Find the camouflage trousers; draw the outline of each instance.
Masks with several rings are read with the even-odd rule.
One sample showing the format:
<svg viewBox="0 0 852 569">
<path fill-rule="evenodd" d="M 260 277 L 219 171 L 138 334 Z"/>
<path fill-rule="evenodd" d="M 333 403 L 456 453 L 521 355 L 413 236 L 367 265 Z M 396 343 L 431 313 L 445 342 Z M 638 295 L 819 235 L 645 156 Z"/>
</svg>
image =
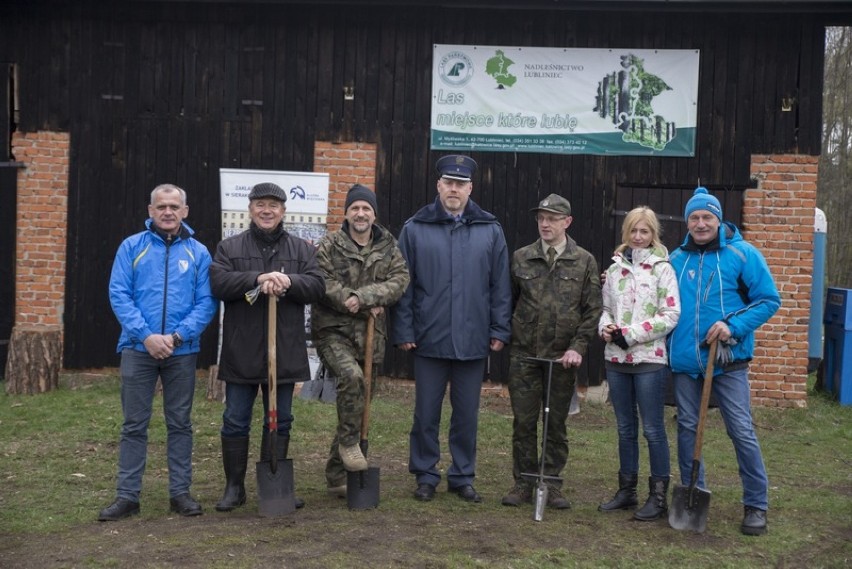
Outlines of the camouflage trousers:
<svg viewBox="0 0 852 569">
<path fill-rule="evenodd" d="M 346 483 L 346 472 L 339 454 L 339 445 L 350 446 L 359 443 L 365 400 L 365 391 L 363 369 L 363 354 L 358 353 L 356 346 L 344 336 L 335 336 L 334 340 L 317 343 L 317 352 L 325 366 L 336 379 L 338 425 L 332 442 L 326 467 L 326 476 L 329 487 L 338 486 Z M 375 365 L 372 378 L 375 379 Z"/>
<path fill-rule="evenodd" d="M 513 354 L 510 361 L 509 380 L 508 385 L 514 417 L 512 441 L 513 465 L 513 476 L 516 481 L 522 481 L 521 473 L 540 473 L 540 457 L 539 426 L 543 421 L 547 382 L 547 364 L 525 361 L 524 357 Z M 546 476 L 559 476 L 566 465 L 569 451 L 567 436 L 567 419 L 570 402 L 573 394 L 577 368 L 566 369 L 560 364 L 554 364 L 552 373 L 544 472 Z M 562 481 L 546 481 L 551 486 L 561 489 Z"/>
</svg>

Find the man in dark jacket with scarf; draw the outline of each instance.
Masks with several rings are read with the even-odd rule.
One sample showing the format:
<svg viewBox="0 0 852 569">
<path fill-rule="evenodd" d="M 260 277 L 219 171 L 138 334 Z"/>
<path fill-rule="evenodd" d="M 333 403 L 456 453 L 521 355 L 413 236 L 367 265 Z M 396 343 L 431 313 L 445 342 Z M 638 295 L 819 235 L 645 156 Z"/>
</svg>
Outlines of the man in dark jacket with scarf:
<svg viewBox="0 0 852 569">
<path fill-rule="evenodd" d="M 372 361 L 375 367 L 383 361 L 386 338 L 385 307 L 395 304 L 409 285 L 409 274 L 396 240 L 390 232 L 376 223 L 377 205 L 375 194 L 367 187 L 356 183 L 348 192 L 344 206 L 345 220 L 340 230 L 326 235 L 320 242 L 317 254 L 318 263 L 325 279 L 326 291 L 324 298 L 313 306 L 311 321 L 314 342 L 322 362 L 337 380 L 337 395 L 336 400 L 338 423 L 326 468 L 326 476 L 329 493 L 341 497 L 346 495 L 346 471 L 364 471 L 369 467 L 359 445 L 362 419 L 365 407 L 364 362 L 366 347 L 366 324 L 370 313 L 376 318 Z"/>
<path fill-rule="evenodd" d="M 416 395 L 413 426 L 410 435 L 410 455 L 409 470 L 416 478 L 415 499 L 430 501 L 441 478 L 438 466 L 440 459 L 439 432 L 442 402 L 449 382 L 452 413 L 449 430 L 449 447 L 453 462 L 447 470 L 448 490 L 467 502 L 480 502 L 481 498 L 472 485 L 475 475 L 476 447 L 480 394 L 489 351 L 500 351 L 510 339 L 511 299 L 508 250 L 502 228 L 494 215 L 481 209 L 470 197 L 476 164 L 471 157 L 451 154 L 438 160 L 436 166 L 440 177 L 437 183 L 438 196 L 433 203 L 420 209 L 404 226 L 400 235 L 400 247 L 409 267 L 411 283 L 394 311 L 393 344 L 413 353 Z"/>
<path fill-rule="evenodd" d="M 272 182 L 254 185 L 249 194 L 250 226 L 248 230 L 219 242 L 210 270 L 211 289 L 214 295 L 224 302 L 223 336 L 218 378 L 226 382 L 226 399 L 221 438 L 226 485 L 222 498 L 216 505 L 218 511 L 230 511 L 246 502 L 244 486 L 253 406 L 260 385 L 264 406 L 264 427 L 262 436 L 260 461 L 270 460 L 264 439 L 268 436 L 267 335 L 267 298 L 272 295 L 278 296 L 276 339 L 277 360 L 278 459 L 287 458 L 292 417 L 291 411 L 294 383 L 310 379 L 305 332 L 305 306 L 321 299 L 325 290 L 324 280 L 317 265 L 315 248 L 305 241 L 288 233 L 283 227 L 286 192 Z M 249 302 L 247 293 L 257 288 L 259 295 L 257 302 Z M 296 507 L 305 505 L 297 498 Z"/>
</svg>

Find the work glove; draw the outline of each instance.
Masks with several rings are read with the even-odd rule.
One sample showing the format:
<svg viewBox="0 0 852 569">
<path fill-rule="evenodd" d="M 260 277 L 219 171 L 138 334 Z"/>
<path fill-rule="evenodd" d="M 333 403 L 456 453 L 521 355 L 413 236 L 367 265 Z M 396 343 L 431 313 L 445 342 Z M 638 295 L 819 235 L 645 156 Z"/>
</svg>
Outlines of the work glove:
<svg viewBox="0 0 852 569">
<path fill-rule="evenodd" d="M 261 285 L 257 285 L 256 287 L 246 292 L 244 296 L 246 301 L 251 305 L 253 305 L 261 294 Z"/>
<path fill-rule="evenodd" d="M 718 342 L 716 357 L 716 364 L 723 367 L 733 362 L 732 347 L 738 344 L 737 340 L 731 336 L 728 340 Z"/>
</svg>

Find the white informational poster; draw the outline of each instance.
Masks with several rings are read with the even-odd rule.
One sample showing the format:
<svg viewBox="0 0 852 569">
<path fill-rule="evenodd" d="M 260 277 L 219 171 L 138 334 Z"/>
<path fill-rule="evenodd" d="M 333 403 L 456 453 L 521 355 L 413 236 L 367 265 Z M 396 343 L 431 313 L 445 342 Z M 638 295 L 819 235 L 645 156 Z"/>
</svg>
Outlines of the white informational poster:
<svg viewBox="0 0 852 569">
<path fill-rule="evenodd" d="M 555 48 L 435 44 L 433 56 L 431 127 L 431 148 L 437 150 L 532 152 L 564 154 L 695 156 L 699 64 L 699 50 Z"/>
<path fill-rule="evenodd" d="M 222 213 L 222 239 L 236 234 L 248 228 L 250 220 L 248 213 L 248 195 L 252 187 L 258 183 L 273 182 L 287 192 L 286 212 L 284 224 L 287 231 L 311 242 L 315 242 L 325 234 L 326 220 L 328 208 L 329 175 L 324 173 L 237 169 L 220 169 L 220 178 Z"/>
<path fill-rule="evenodd" d="M 248 229 L 250 223 L 248 194 L 253 186 L 260 183 L 271 182 L 285 190 L 288 196 L 284 221 L 284 227 L 286 231 L 315 245 L 326 233 L 326 220 L 328 213 L 329 174 L 325 173 L 238 169 L 224 169 L 220 170 L 220 191 L 222 211 L 222 240 Z M 310 306 L 305 307 L 305 328 L 312 378 L 319 367 L 319 360 L 310 340 Z"/>
</svg>

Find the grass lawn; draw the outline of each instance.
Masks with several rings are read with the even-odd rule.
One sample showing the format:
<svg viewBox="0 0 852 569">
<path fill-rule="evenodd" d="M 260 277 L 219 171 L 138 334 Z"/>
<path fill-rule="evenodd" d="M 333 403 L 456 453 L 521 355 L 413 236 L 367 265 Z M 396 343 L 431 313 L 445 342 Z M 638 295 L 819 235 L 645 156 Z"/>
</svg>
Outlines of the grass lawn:
<svg viewBox="0 0 852 569">
<path fill-rule="evenodd" d="M 169 514 L 164 429 L 160 401 L 155 402 L 140 516 L 115 523 L 97 523 L 97 512 L 114 498 L 118 438 L 121 421 L 118 380 L 116 376 L 66 373 L 57 391 L 35 396 L 0 395 L 0 568 L 136 567 L 240 568 L 274 564 L 281 567 L 336 568 L 360 567 L 471 568 L 607 567 L 642 568 L 673 567 L 751 568 L 852 567 L 852 407 L 842 407 L 821 393 L 809 392 L 808 409 L 755 409 L 755 421 L 770 476 L 769 534 L 758 538 L 740 535 L 741 489 L 732 447 L 717 411 L 711 411 L 705 441 L 708 486 L 712 493 L 708 529 L 703 535 L 672 530 L 664 520 L 648 523 L 631 521 L 629 512 L 602 514 L 595 508 L 615 492 L 617 467 L 615 420 L 609 404 L 587 402 L 569 421 L 570 459 L 564 474 L 566 494 L 574 506 L 568 511 L 546 511 L 542 523 L 532 520 L 532 507 L 506 508 L 499 501 L 511 485 L 511 412 L 507 399 L 493 392 L 482 396 L 476 487 L 484 498 L 483 504 L 467 504 L 441 487 L 432 503 L 420 503 L 411 498 L 415 483 L 406 468 L 413 399 L 410 383 L 382 380 L 377 387 L 371 415 L 370 463 L 381 468 L 381 502 L 376 510 L 349 512 L 345 501 L 326 495 L 323 469 L 336 418 L 334 405 L 297 398 L 291 454 L 294 460 L 297 493 L 308 506 L 285 518 L 259 518 L 254 478 L 259 436 L 253 436 L 247 483 L 249 503 L 232 513 L 218 513 L 213 508 L 224 486 L 219 441 L 222 404 L 206 400 L 206 374 L 200 373 L 193 418 L 195 433 L 193 493 L 206 509 L 203 516 L 186 519 Z M 675 442 L 674 408 L 666 411 L 673 466 Z M 445 434 L 450 410 L 446 407 L 442 430 L 443 470 L 449 463 Z M 644 500 L 647 454 L 642 448 L 640 494 Z M 255 424 L 260 424 L 260 406 L 255 409 Z"/>
</svg>

